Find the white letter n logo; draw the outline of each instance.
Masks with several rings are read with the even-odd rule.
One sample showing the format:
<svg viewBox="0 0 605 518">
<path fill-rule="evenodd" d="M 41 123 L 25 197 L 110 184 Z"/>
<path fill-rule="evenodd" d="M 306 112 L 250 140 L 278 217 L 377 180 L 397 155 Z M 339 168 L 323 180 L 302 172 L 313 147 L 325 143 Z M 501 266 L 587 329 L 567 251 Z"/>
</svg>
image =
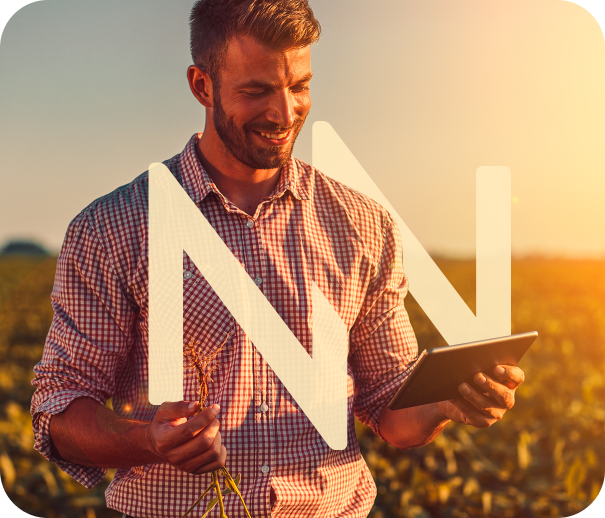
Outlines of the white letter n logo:
<svg viewBox="0 0 605 518">
<path fill-rule="evenodd" d="M 316 285 L 312 283 L 313 332 L 312 359 L 241 265 L 166 167 L 156 162 L 149 167 L 149 401 L 153 404 L 183 400 L 183 250 L 187 253 L 213 289 L 329 446 L 333 449 L 345 449 L 347 442 L 347 374 L 348 330 L 337 313 Z"/>
</svg>

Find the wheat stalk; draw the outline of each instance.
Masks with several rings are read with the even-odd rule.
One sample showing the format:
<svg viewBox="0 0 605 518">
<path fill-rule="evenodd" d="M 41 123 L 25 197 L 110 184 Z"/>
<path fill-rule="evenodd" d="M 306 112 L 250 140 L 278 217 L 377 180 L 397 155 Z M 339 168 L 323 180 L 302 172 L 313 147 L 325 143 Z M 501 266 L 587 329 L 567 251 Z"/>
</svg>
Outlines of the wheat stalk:
<svg viewBox="0 0 605 518">
<path fill-rule="evenodd" d="M 208 394 L 208 382 L 213 382 L 211 375 L 218 368 L 216 359 L 224 348 L 230 334 L 230 331 L 220 346 L 212 353 L 201 357 L 196 353 L 195 346 L 200 344 L 192 340 L 185 346 L 184 351 L 185 357 L 188 362 L 187 368 L 194 370 L 198 383 L 198 398 L 199 404 L 198 413 L 206 408 L 206 401 Z M 212 482 L 204 492 L 192 505 L 181 518 L 186 518 L 206 495 L 212 491 L 217 494 L 208 504 L 205 512 L 201 518 L 206 518 L 210 512 L 218 502 L 220 511 L 219 518 L 227 518 L 224 507 L 223 496 L 233 492 L 237 494 L 240 499 L 248 518 L 252 518 L 243 499 L 238 487 L 242 477 L 238 474 L 235 481 L 225 467 L 219 469 L 212 472 Z M 225 479 L 225 489 L 221 490 L 218 476 L 219 472 Z"/>
</svg>

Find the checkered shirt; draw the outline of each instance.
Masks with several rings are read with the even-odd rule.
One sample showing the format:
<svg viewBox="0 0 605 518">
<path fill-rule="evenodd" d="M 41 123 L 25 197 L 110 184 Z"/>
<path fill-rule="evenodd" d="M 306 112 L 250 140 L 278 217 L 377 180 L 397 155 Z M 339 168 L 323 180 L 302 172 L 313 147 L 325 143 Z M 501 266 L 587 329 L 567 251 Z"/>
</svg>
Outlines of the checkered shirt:
<svg viewBox="0 0 605 518">
<path fill-rule="evenodd" d="M 210 353 L 230 334 L 209 387 L 208 404 L 219 403 L 222 441 L 228 451 L 227 468 L 234 475 L 242 473 L 241 492 L 253 517 L 366 517 L 376 496 L 376 487 L 360 452 L 354 429 L 354 415 L 379 434 L 379 414 L 406 375 L 406 366 L 417 354 L 417 343 L 403 304 L 408 284 L 402 268 L 402 253 L 397 226 L 386 210 L 369 198 L 329 178 L 311 166 L 293 158 L 284 167 L 273 193 L 261 201 L 253 217 L 243 212 L 222 195 L 203 168 L 195 152 L 199 134 L 193 135 L 183 152 L 164 162 L 251 277 L 263 279 L 259 287 L 308 353 L 312 354 L 312 280 L 318 285 L 349 330 L 348 359 L 348 442 L 345 450 L 331 450 L 240 327 L 185 252 L 183 256 L 184 343 L 195 342 L 200 355 Z M 58 262 L 51 300 L 55 313 L 40 363 L 36 364 L 34 384 L 37 388 L 31 406 L 36 450 L 86 487 L 93 487 L 106 474 L 104 469 L 78 465 L 53 456 L 49 435 L 50 416 L 61 412 L 77 397 L 91 397 L 103 405 L 110 397 L 116 414 L 151 422 L 158 407 L 148 403 L 148 172 L 91 204 L 70 223 Z M 106 493 L 107 506 L 138 518 L 179 518 L 210 483 L 210 474 L 192 475 L 163 463 L 118 470 Z M 198 385 L 193 372 L 185 369 L 184 400 L 196 401 Z M 236 518 L 245 516 L 238 498 L 232 494 L 225 497 L 227 515 Z M 199 517 L 204 513 L 209 496 L 190 516 Z M 271 507 L 271 487 L 278 498 Z"/>
</svg>

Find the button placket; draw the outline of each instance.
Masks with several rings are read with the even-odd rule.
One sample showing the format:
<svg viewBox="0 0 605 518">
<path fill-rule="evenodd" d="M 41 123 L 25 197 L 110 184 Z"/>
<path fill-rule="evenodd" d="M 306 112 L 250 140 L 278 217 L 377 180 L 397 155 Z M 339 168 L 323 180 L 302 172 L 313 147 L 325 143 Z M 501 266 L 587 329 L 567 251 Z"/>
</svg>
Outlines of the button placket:
<svg viewBox="0 0 605 518">
<path fill-rule="evenodd" d="M 257 286 L 261 285 L 263 281 L 262 276 L 262 270 L 261 266 L 262 262 L 260 255 L 262 252 L 262 248 L 259 244 L 260 238 L 258 226 L 253 219 L 249 219 L 243 223 L 247 229 L 243 229 L 241 236 L 241 240 L 244 257 L 244 261 L 246 265 L 246 270 Z"/>
<path fill-rule="evenodd" d="M 254 394 L 253 409 L 257 438 L 255 451 L 258 468 L 263 475 L 270 475 L 271 469 L 271 425 L 269 417 L 270 409 L 268 403 L 269 399 L 269 371 L 268 366 L 258 351 L 254 347 Z M 262 290 L 266 283 L 264 276 L 264 266 L 266 262 L 264 255 L 266 251 L 262 241 L 261 226 L 258 220 L 249 219 L 242 221 L 242 230 L 240 234 L 242 255 L 246 265 L 246 270 L 257 287 Z"/>
</svg>

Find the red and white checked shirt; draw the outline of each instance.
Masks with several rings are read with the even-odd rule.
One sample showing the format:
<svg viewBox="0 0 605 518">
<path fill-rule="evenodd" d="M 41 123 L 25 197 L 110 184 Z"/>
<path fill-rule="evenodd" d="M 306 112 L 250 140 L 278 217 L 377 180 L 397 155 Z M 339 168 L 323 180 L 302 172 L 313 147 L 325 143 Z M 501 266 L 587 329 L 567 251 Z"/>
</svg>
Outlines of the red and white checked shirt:
<svg viewBox="0 0 605 518">
<path fill-rule="evenodd" d="M 259 288 L 308 352 L 312 354 L 311 281 L 315 281 L 349 329 L 348 376 L 348 445 L 343 451 L 331 450 L 185 253 L 183 258 L 184 342 L 196 341 L 201 354 L 211 352 L 231 333 L 209 387 L 208 404 L 219 403 L 222 441 L 228 451 L 227 467 L 233 476 L 242 473 L 241 491 L 253 517 L 366 517 L 376 496 L 376 487 L 360 453 L 354 430 L 354 415 L 379 434 L 379 414 L 406 375 L 406 366 L 417 354 L 417 344 L 403 304 L 407 289 L 398 230 L 389 213 L 369 198 L 329 178 L 293 157 L 283 169 L 275 191 L 262 201 L 252 217 L 237 208 L 218 191 L 196 156 L 197 134 L 192 137 L 182 153 L 164 162 L 252 278 L 261 280 Z M 54 315 L 41 362 L 34 368 L 36 391 L 31 404 L 36 449 L 89 489 L 101 480 L 106 470 L 78 465 L 52 456 L 49 437 L 50 416 L 63 411 L 77 397 L 88 396 L 104 404 L 110 397 L 116 414 L 151 422 L 158 407 L 148 403 L 148 176 L 145 172 L 132 182 L 91 203 L 70 224 L 58 262 L 52 300 Z M 138 518 L 179 518 L 210 483 L 210 474 L 191 475 L 164 463 L 118 470 L 106 493 L 107 506 Z M 185 370 L 184 400 L 196 400 L 197 382 L 191 370 Z M 226 513 L 232 518 L 246 516 L 236 495 L 226 496 Z M 191 516 L 203 515 L 209 496 Z M 278 498 L 271 509 L 270 488 Z"/>
</svg>

